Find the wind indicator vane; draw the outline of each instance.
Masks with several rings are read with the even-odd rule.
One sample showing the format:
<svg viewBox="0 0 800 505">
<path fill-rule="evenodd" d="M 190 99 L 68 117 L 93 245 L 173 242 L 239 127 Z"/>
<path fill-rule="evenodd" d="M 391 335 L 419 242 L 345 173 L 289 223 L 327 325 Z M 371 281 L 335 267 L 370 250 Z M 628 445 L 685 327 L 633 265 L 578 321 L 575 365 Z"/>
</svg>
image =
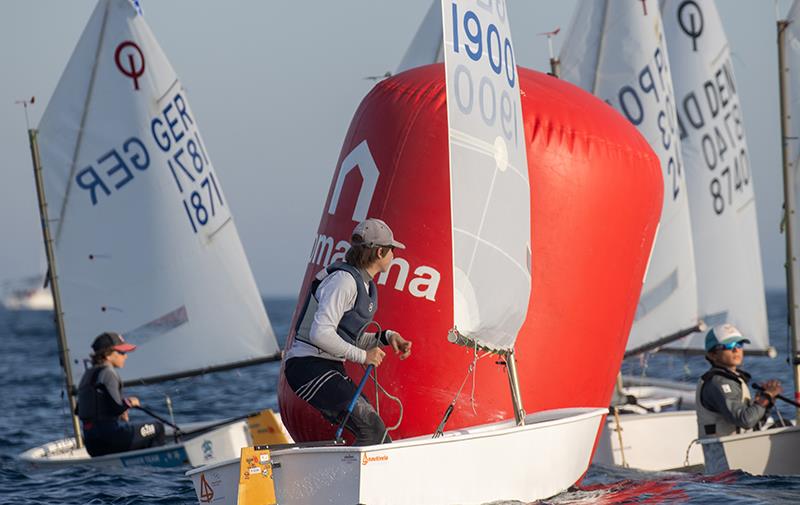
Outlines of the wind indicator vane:
<svg viewBox="0 0 800 505">
<path fill-rule="evenodd" d="M 26 121 L 26 128 L 30 131 L 30 126 L 28 113 L 27 109 L 29 105 L 33 105 L 35 102 L 35 96 L 31 96 L 31 99 L 25 99 L 17 100 L 13 103 L 18 104 L 22 104 L 24 109 Z"/>
<path fill-rule="evenodd" d="M 553 46 L 553 39 L 560 31 L 560 27 L 558 27 L 554 30 L 549 32 L 545 32 L 536 34 L 542 36 L 546 36 L 547 38 L 549 53 L 549 59 L 551 70 L 550 75 L 555 77 L 559 77 L 560 71 L 560 60 L 555 56 Z"/>
</svg>

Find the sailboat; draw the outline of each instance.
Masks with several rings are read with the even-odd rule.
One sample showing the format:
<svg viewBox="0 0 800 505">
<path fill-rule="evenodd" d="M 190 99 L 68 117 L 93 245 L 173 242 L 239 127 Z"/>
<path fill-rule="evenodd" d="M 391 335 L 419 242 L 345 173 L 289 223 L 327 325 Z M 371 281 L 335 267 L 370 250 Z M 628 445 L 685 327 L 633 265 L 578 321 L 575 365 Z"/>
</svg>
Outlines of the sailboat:
<svg viewBox="0 0 800 505">
<path fill-rule="evenodd" d="M 3 284 L 4 291 L 1 306 L 7 310 L 12 311 L 53 311 L 53 302 L 51 293 L 44 287 L 40 276 L 33 276 L 20 279 L 15 281 L 11 281 Z"/>
<path fill-rule="evenodd" d="M 642 348 L 655 342 L 668 343 L 697 331 L 703 326 L 699 313 L 692 231 L 684 165 L 675 107 L 675 97 L 664 30 L 656 0 L 635 3 L 606 0 L 578 5 L 560 54 L 560 78 L 577 85 L 607 102 L 639 129 L 660 159 L 665 188 L 661 219 L 626 350 Z M 647 470 L 660 470 L 682 466 L 686 447 L 697 436 L 694 411 L 673 412 L 643 416 L 620 414 L 615 406 L 614 416 L 606 421 L 593 462 L 605 464 L 615 463 Z M 650 384 L 635 390 L 639 404 L 660 409 L 675 402 L 677 397 L 672 390 Z M 624 434 L 624 444 L 620 444 L 619 434 Z M 659 436 L 653 436 L 658 423 Z M 635 392 L 628 387 L 626 394 Z"/>
<path fill-rule="evenodd" d="M 515 66 L 506 12 L 487 11 L 480 2 L 441 2 L 446 63 L 413 68 L 378 83 L 362 102 L 351 123 L 327 199 L 299 299 L 304 300 L 313 276 L 324 266 L 343 257 L 353 225 L 368 216 L 384 219 L 408 246 L 386 274 L 378 278 L 381 303 L 378 321 L 415 341 L 413 357 L 401 363 L 387 357 L 375 379 L 402 404 L 378 397 L 380 412 L 387 425 L 397 423 L 392 444 L 361 447 L 340 446 L 279 448 L 270 454 L 277 503 L 482 503 L 506 497 L 526 501 L 550 496 L 577 482 L 585 471 L 613 388 L 613 369 L 619 366 L 660 213 L 663 185 L 657 158 L 636 130 L 597 99 L 567 83 Z M 333 439 L 335 428 L 304 403 L 281 381 L 279 392 L 282 418 L 294 439 L 310 444 Z M 240 460 L 189 471 L 199 498 L 233 501 L 240 476 Z M 477 25 L 493 42 L 477 54 Z M 605 350 L 589 361 L 582 349 L 590 343 Z M 365 372 L 351 366 L 350 375 L 358 380 Z M 498 53 L 495 33 L 505 49 Z M 366 397 L 375 398 L 369 381 Z"/>
<path fill-rule="evenodd" d="M 800 2 L 795 1 L 792 5 L 786 19 L 777 21 L 778 69 L 779 73 L 779 93 L 781 121 L 784 197 L 784 222 L 786 238 L 786 257 L 787 297 L 790 328 L 791 356 L 798 356 L 798 321 L 797 290 L 800 277 L 796 258 L 799 232 L 796 214 L 798 195 L 798 173 L 797 127 L 792 119 L 800 110 L 800 103 L 794 90 L 800 82 L 800 28 L 797 24 L 800 20 Z M 796 414 L 794 425 L 721 437 L 704 437 L 699 440 L 706 454 L 706 469 L 712 473 L 729 469 L 740 469 L 755 475 L 800 475 L 800 460 L 797 456 L 800 451 L 800 428 L 796 424 L 798 417 Z M 797 359 L 793 357 L 794 401 L 784 396 L 777 401 L 788 400 L 800 409 L 800 371 Z"/>
<path fill-rule="evenodd" d="M 727 41 L 714 2 L 668 2 L 661 5 L 671 70 L 677 98 L 674 103 L 685 165 L 694 249 L 684 249 L 695 256 L 700 321 L 706 326 L 729 320 L 743 331 L 752 342 L 747 353 L 775 356 L 775 350 L 769 345 L 754 198 L 744 130 Z M 608 422 L 595 461 L 651 470 L 665 470 L 675 468 L 703 468 L 703 452 L 695 445 L 697 434 L 694 393 L 695 385 L 628 377 L 623 394 L 633 394 L 641 404 L 652 400 L 648 395 L 672 396 L 675 411 L 622 415 Z M 660 338 L 657 332 L 648 339 L 632 332 L 625 357 L 656 350 L 689 354 L 704 354 L 704 333 L 684 332 Z M 701 24 L 703 33 L 691 31 Z M 724 182 L 724 195 L 718 191 Z"/>
<path fill-rule="evenodd" d="M 749 353 L 775 357 L 775 349 L 769 346 L 754 197 L 748 166 L 747 148 L 727 41 L 714 2 L 684 3 L 666 2 L 661 5 L 676 96 L 677 116 L 686 170 L 698 290 L 698 314 L 707 326 L 726 321 L 732 322 L 750 337 Z M 649 388 L 662 387 L 661 392 L 673 392 L 682 410 L 634 416 L 622 416 L 607 426 L 608 442 L 602 442 L 598 452 L 606 454 L 605 461 L 651 470 L 661 470 L 679 467 L 703 468 L 703 453 L 691 444 L 696 437 L 696 417 L 693 410 L 694 385 L 666 384 L 656 380 L 626 378 L 626 383 L 640 386 L 625 390 L 642 398 Z M 657 350 L 687 354 L 704 354 L 704 333 L 699 332 L 679 340 L 668 338 L 643 342 L 632 337 L 625 356 Z M 688 27 L 703 23 L 702 40 L 687 35 Z M 716 191 L 721 179 L 725 184 L 727 213 Z M 721 74 L 728 84 L 710 84 Z M 716 174 L 708 164 L 718 157 Z"/>
<path fill-rule="evenodd" d="M 142 385 L 280 359 L 279 348 L 244 253 L 229 206 L 185 90 L 144 19 L 137 3 L 126 0 L 99 0 L 36 130 L 29 131 L 43 233 L 56 315 L 60 357 L 71 412 L 75 412 L 75 386 L 86 368 L 92 339 L 104 331 L 118 331 L 139 348 L 120 374 L 126 385 Z M 75 463 L 177 465 L 186 463 L 188 442 L 90 459 L 83 446 L 77 416 L 72 416 L 74 436 L 25 451 L 20 458 L 42 467 Z M 251 442 L 242 420 L 193 441 L 201 456 L 194 464 L 238 454 L 239 448 Z"/>
</svg>

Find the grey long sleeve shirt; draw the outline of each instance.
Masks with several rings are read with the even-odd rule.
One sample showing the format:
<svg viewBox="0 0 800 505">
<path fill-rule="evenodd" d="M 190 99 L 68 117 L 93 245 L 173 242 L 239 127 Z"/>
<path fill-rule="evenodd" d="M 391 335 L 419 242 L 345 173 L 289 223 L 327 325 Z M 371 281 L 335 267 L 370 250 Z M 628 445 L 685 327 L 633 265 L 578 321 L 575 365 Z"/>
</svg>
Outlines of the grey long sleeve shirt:
<svg viewBox="0 0 800 505">
<path fill-rule="evenodd" d="M 710 410 L 718 413 L 729 422 L 743 429 L 753 429 L 765 415 L 767 409 L 749 399 L 742 399 L 742 384 L 732 376 L 730 377 L 720 374 L 715 374 L 704 383 L 701 393 L 701 403 Z M 738 374 L 747 382 L 751 377 L 741 370 Z"/>
</svg>

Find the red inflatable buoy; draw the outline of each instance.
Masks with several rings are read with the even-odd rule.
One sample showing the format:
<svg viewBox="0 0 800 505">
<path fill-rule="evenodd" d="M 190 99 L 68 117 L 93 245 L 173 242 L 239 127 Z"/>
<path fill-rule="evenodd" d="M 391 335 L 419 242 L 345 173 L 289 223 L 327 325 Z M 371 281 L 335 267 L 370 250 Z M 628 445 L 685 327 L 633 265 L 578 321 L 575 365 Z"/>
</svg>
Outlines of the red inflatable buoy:
<svg viewBox="0 0 800 505">
<path fill-rule="evenodd" d="M 520 68 L 519 72 L 531 191 L 532 287 L 528 314 L 516 344 L 517 364 L 524 408 L 529 412 L 565 407 L 607 407 L 632 323 L 661 210 L 663 182 L 658 159 L 636 129 L 608 105 L 575 86 L 540 73 Z M 392 437 L 396 439 L 432 433 L 461 386 L 465 383 L 447 430 L 513 418 L 508 381 L 504 365 L 491 355 L 478 360 L 474 378 L 465 379 L 475 351 L 448 343 L 446 335 L 452 324 L 453 304 L 446 94 L 443 64 L 416 68 L 380 82 L 363 100 L 348 131 L 311 254 L 292 327 L 305 300 L 313 276 L 326 265 L 343 258 L 354 225 L 368 216 L 384 219 L 407 248 L 399 252 L 390 272 L 378 278 L 380 303 L 377 318 L 382 327 L 397 330 L 413 342 L 413 356 L 402 362 L 390 354 L 377 371 L 379 384 L 402 401 L 402 421 Z M 296 441 L 333 439 L 335 428 L 292 392 L 280 373 L 279 402 L 283 421 Z M 378 408 L 388 427 L 396 424 L 401 414 L 397 404 L 381 394 Z M 355 381 L 364 375 L 359 366 L 347 366 Z M 372 383 L 365 390 L 368 398 L 375 398 Z"/>
</svg>

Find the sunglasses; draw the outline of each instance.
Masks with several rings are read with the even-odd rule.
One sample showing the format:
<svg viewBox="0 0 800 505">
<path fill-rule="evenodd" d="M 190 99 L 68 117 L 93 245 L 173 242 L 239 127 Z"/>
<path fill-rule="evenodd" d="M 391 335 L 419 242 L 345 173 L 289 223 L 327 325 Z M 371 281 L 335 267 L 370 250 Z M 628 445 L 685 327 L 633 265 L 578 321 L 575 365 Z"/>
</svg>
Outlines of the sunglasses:
<svg viewBox="0 0 800 505">
<path fill-rule="evenodd" d="M 721 344 L 717 347 L 720 349 L 730 350 L 731 351 L 735 349 L 743 349 L 744 344 L 742 343 L 744 342 L 733 342 L 725 344 Z"/>
<path fill-rule="evenodd" d="M 125 351 L 123 351 L 117 350 L 116 349 L 113 351 L 119 354 L 124 356 L 128 353 Z"/>
</svg>

